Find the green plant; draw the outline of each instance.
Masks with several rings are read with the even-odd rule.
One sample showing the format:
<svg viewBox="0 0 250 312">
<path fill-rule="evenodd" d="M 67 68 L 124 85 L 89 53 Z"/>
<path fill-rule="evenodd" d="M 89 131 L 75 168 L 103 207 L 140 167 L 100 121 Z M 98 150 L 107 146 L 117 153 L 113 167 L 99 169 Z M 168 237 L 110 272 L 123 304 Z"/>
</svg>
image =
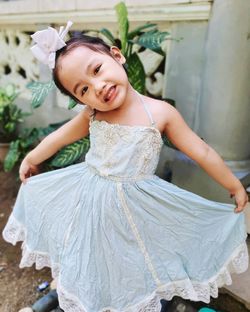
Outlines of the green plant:
<svg viewBox="0 0 250 312">
<path fill-rule="evenodd" d="M 17 138 L 17 128 L 20 123 L 23 122 L 23 117 L 30 115 L 28 112 L 24 112 L 14 103 L 19 94 L 19 92 L 13 84 L 9 84 L 5 87 L 0 88 L 0 143 L 8 143 Z"/>
<path fill-rule="evenodd" d="M 104 28 L 99 31 L 97 31 L 106 37 L 110 44 L 118 46 L 121 50 L 126 59 L 126 62 L 128 77 L 131 84 L 139 93 L 145 94 L 146 92 L 145 82 L 146 78 L 144 67 L 136 51 L 134 51 L 134 46 L 137 45 L 144 49 L 146 48 L 151 50 L 164 56 L 164 52 L 161 47 L 162 42 L 167 39 L 170 39 L 170 32 L 162 32 L 157 29 L 157 24 L 147 23 L 134 29 L 134 30 L 129 31 L 129 25 L 128 14 L 126 6 L 124 2 L 119 2 L 115 7 L 118 23 L 118 37 L 120 38 L 115 38 L 112 34 L 108 29 Z"/>
<path fill-rule="evenodd" d="M 16 164 L 20 164 L 21 160 L 25 157 L 25 155 L 41 142 L 43 138 L 64 124 L 69 120 L 62 121 L 64 122 L 55 123 L 43 128 L 26 128 L 21 131 L 17 139 L 11 142 L 9 151 L 4 161 L 4 169 L 6 172 L 12 170 Z M 57 153 L 43 163 L 43 169 L 46 171 L 67 166 L 75 162 L 79 159 L 81 155 L 86 153 L 89 148 L 89 142 L 88 138 L 84 138 L 73 143 L 63 148 Z"/>
</svg>

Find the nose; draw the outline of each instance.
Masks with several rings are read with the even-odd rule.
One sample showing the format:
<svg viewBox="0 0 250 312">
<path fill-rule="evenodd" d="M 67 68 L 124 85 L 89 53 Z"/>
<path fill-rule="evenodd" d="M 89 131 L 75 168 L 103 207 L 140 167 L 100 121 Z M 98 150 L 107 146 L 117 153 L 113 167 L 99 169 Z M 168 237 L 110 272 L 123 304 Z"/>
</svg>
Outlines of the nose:
<svg viewBox="0 0 250 312">
<path fill-rule="evenodd" d="M 94 88 L 97 95 L 98 96 L 102 95 L 103 89 L 104 91 L 105 85 L 106 85 L 104 81 L 100 80 L 96 80 L 94 83 Z"/>
</svg>

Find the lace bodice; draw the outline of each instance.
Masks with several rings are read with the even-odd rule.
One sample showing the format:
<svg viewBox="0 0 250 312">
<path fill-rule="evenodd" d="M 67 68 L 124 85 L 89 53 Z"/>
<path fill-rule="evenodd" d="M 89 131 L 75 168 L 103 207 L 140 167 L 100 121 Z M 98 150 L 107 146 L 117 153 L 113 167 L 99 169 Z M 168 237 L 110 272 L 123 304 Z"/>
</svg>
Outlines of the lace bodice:
<svg viewBox="0 0 250 312">
<path fill-rule="evenodd" d="M 110 123 L 104 120 L 99 120 L 95 119 L 95 111 L 90 120 L 90 148 L 85 159 L 86 163 L 96 170 L 100 175 L 118 178 L 125 178 L 136 179 L 142 177 L 154 175 L 158 162 L 161 149 L 163 142 L 160 132 L 156 126 L 152 116 L 147 106 L 144 102 L 141 95 L 139 94 L 142 105 L 150 120 L 151 124 L 150 126 L 136 126 L 122 125 L 115 123 Z"/>
<path fill-rule="evenodd" d="M 128 126 L 109 123 L 103 120 L 93 120 L 90 125 L 90 148 L 86 156 L 85 160 L 89 165 L 97 170 L 100 175 L 107 176 L 127 177 L 136 178 L 140 176 L 152 175 L 155 171 L 158 163 L 161 149 L 163 142 L 159 130 L 153 126 Z"/>
</svg>

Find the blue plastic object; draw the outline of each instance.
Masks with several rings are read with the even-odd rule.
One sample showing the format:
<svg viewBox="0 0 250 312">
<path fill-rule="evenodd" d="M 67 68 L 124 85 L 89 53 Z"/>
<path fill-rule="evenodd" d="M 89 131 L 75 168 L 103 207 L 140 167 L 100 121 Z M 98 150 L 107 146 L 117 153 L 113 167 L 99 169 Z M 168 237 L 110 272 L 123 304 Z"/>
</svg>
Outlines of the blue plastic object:
<svg viewBox="0 0 250 312">
<path fill-rule="evenodd" d="M 41 292 L 46 289 L 49 285 L 49 282 L 46 281 L 44 282 L 39 285 L 38 284 L 37 290 Z"/>
<path fill-rule="evenodd" d="M 197 311 L 200 312 L 216 312 L 216 310 L 209 308 L 206 307 L 202 308 L 199 310 Z"/>
<path fill-rule="evenodd" d="M 33 304 L 32 308 L 34 312 L 49 312 L 57 307 L 59 303 L 58 302 L 58 296 L 56 290 L 53 290 L 41 298 Z"/>
</svg>

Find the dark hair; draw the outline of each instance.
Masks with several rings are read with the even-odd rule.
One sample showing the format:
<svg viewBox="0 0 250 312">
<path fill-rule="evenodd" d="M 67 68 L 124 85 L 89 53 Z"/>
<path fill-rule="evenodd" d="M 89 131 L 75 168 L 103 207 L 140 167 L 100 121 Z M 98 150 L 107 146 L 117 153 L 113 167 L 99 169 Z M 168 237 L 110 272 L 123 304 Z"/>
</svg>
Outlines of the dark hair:
<svg viewBox="0 0 250 312">
<path fill-rule="evenodd" d="M 110 55 L 112 58 L 112 55 L 110 51 L 110 46 L 104 42 L 101 38 L 88 36 L 89 35 L 78 34 L 65 42 L 66 46 L 56 51 L 55 64 L 55 66 L 52 73 L 53 77 L 53 79 L 58 89 L 64 94 L 69 96 L 74 100 L 77 102 L 81 102 L 75 96 L 64 87 L 60 81 L 58 73 L 59 73 L 59 58 L 60 58 L 67 55 L 68 54 L 73 50 L 78 47 L 86 47 L 96 52 L 99 52 Z M 126 67 L 124 66 L 125 71 L 126 71 Z"/>
</svg>

